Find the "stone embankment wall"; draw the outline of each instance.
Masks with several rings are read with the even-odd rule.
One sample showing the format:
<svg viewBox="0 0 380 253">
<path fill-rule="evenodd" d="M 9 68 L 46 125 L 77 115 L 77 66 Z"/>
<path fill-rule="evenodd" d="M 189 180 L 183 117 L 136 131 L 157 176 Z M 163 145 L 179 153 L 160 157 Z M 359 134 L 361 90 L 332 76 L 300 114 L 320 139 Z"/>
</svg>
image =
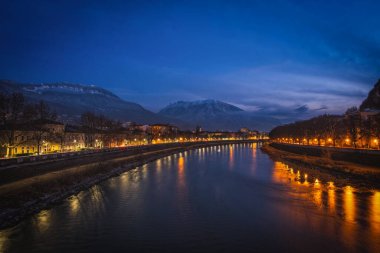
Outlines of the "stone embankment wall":
<svg viewBox="0 0 380 253">
<path fill-rule="evenodd" d="M 329 158 L 336 161 L 343 161 L 355 163 L 365 165 L 379 167 L 380 169 L 380 150 L 370 150 L 360 149 L 342 148 L 328 147 L 314 146 L 310 146 L 293 144 L 277 143 L 274 142 L 269 145 L 275 148 L 280 150 L 297 154 L 302 155 Z"/>
</svg>

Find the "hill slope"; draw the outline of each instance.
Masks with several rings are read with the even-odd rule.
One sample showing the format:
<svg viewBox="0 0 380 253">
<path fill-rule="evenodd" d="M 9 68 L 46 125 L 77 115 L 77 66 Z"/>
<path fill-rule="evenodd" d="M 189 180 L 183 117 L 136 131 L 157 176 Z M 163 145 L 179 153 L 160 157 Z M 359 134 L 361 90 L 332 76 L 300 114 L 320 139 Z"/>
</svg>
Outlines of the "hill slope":
<svg viewBox="0 0 380 253">
<path fill-rule="evenodd" d="M 362 103 L 360 107 L 360 110 L 364 111 L 365 110 L 371 109 L 380 110 L 380 80 L 378 80 L 374 87 L 369 93 L 367 97 Z"/>
<path fill-rule="evenodd" d="M 9 81 L 0 81 L 0 90 L 7 93 L 16 92 L 22 92 L 28 102 L 36 102 L 40 100 L 46 101 L 57 113 L 60 119 L 66 122 L 78 122 L 82 113 L 86 111 L 90 111 L 95 113 L 102 114 L 110 118 L 125 121 L 132 121 L 144 124 L 153 123 L 164 123 L 172 120 L 165 118 L 145 109 L 140 104 L 125 101 L 120 98 L 111 92 L 101 88 L 94 86 L 66 83 L 32 84 L 26 84 Z"/>
</svg>

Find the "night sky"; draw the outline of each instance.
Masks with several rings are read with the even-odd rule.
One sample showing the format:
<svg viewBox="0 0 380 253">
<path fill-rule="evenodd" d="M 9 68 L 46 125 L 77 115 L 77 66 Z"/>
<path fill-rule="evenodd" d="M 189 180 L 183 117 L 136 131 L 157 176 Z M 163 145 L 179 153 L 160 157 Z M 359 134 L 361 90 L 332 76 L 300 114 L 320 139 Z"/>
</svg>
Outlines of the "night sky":
<svg viewBox="0 0 380 253">
<path fill-rule="evenodd" d="M 108 89 L 126 100 L 137 102 L 150 109 L 156 111 L 169 103 L 181 100 L 217 99 L 237 105 L 244 109 L 254 111 L 288 111 L 300 107 L 305 110 L 321 113 L 342 113 L 347 107 L 359 104 L 380 76 L 380 1 L 195 1 L 60 1 L 56 0 L 38 1 L 1 0 L 0 5 L 0 79 L 8 79 L 23 82 L 67 82 L 97 85 Z"/>
</svg>

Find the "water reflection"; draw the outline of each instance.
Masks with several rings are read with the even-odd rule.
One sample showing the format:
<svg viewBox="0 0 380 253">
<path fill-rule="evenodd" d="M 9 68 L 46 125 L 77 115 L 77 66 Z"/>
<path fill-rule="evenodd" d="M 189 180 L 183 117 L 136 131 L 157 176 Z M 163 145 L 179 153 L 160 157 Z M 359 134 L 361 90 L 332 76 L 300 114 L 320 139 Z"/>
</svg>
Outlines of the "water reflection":
<svg viewBox="0 0 380 253">
<path fill-rule="evenodd" d="M 323 201 L 322 198 L 323 190 L 322 192 L 322 187 L 318 179 L 316 179 L 314 183 L 314 201 L 319 208 L 322 208 Z"/>
<path fill-rule="evenodd" d="M 91 208 L 100 212 L 103 212 L 105 207 L 105 202 L 103 192 L 101 187 L 99 186 L 101 185 L 96 185 L 89 189 L 89 192 L 91 200 Z"/>
<path fill-rule="evenodd" d="M 370 224 L 372 224 L 372 229 L 374 233 L 379 233 L 380 235 L 380 192 L 376 190 L 371 198 L 370 217 Z"/>
<path fill-rule="evenodd" d="M 323 224 L 317 223 L 309 226 L 317 226 L 316 230 L 331 235 L 337 234 L 341 236 L 341 240 L 347 248 L 353 251 L 368 251 L 362 249 L 367 247 L 369 252 L 378 252 L 380 245 L 380 191 L 373 192 L 365 189 L 360 190 L 362 197 L 359 204 L 357 193 L 359 191 L 350 185 L 337 187 L 332 180 L 324 183 L 319 179 L 311 174 L 294 169 L 283 163 L 279 162 L 275 162 L 273 168 L 273 182 L 291 187 L 292 194 L 298 198 L 304 198 L 315 204 L 318 208 L 319 215 L 323 215 L 324 210 L 335 219 L 341 220 L 336 224 Z M 301 217 L 298 216 L 293 220 L 298 223 L 302 221 Z M 307 198 L 308 194 L 303 194 L 309 191 L 312 198 Z M 362 220 L 368 218 L 368 223 L 363 223 Z M 312 185 L 307 178 L 313 178 Z M 366 194 L 370 194 L 369 198 L 365 198 Z M 361 229 L 365 231 L 360 234 Z M 367 246 L 362 243 L 366 241 Z M 359 215 L 359 207 L 361 209 Z M 312 223 L 312 220 L 307 221 Z M 367 202 L 368 204 L 362 203 Z"/>
<path fill-rule="evenodd" d="M 333 183 L 334 182 L 329 182 L 328 191 L 328 209 L 331 214 L 335 214 L 336 210 L 336 200 L 335 187 Z"/>
<path fill-rule="evenodd" d="M 183 156 L 182 157 L 182 153 L 181 155 L 178 159 L 178 182 L 180 190 L 183 191 L 185 187 L 185 160 Z"/>
<path fill-rule="evenodd" d="M 158 169 L 156 169 L 158 173 L 160 173 L 162 168 L 162 159 L 158 159 L 156 162 L 156 168 Z"/>
<path fill-rule="evenodd" d="M 50 219 L 51 217 L 51 210 L 44 210 L 37 214 L 37 215 L 34 220 L 35 225 L 38 230 L 43 233 L 44 232 L 48 229 L 51 223 Z"/>
<path fill-rule="evenodd" d="M 182 178 L 183 177 L 184 169 L 184 157 L 182 156 L 181 157 L 180 156 L 178 160 L 178 164 L 179 176 L 180 174 Z"/>
<path fill-rule="evenodd" d="M 79 198 L 78 196 L 74 196 L 69 199 L 69 204 L 71 209 L 71 213 L 74 215 L 76 215 L 80 207 Z"/>
<path fill-rule="evenodd" d="M 252 150 L 252 172 L 255 173 L 257 169 L 257 143 L 253 143 L 251 146 Z"/>
<path fill-rule="evenodd" d="M 355 197 L 353 192 L 353 188 L 350 186 L 346 186 L 344 189 L 344 208 L 345 218 L 346 220 L 351 222 L 355 221 L 355 212 L 356 208 Z"/>
<path fill-rule="evenodd" d="M 257 251 L 276 252 L 321 252 L 379 252 L 380 244 L 380 192 L 361 188 L 349 182 L 341 183 L 337 177 L 327 177 L 316 170 L 273 161 L 259 150 L 257 145 L 227 145 L 223 146 L 199 149 L 189 152 L 179 153 L 150 163 L 111 179 L 67 200 L 64 205 L 43 211 L 15 229 L 0 233 L 0 251 L 15 252 L 40 252 L 38 246 L 48 246 L 58 252 L 76 251 L 89 252 L 105 252 L 110 250 L 110 245 L 118 252 L 162 252 L 183 252 L 189 249 L 201 252 L 231 251 L 242 252 L 255 251 L 258 245 L 263 245 L 262 250 Z"/>
<path fill-rule="evenodd" d="M 7 232 L 4 231 L 0 231 L 0 253 L 5 252 L 6 248 L 7 248 L 8 236 L 9 236 Z"/>
<path fill-rule="evenodd" d="M 339 215 L 337 207 L 341 205 L 342 217 L 343 221 L 349 223 L 354 223 L 358 222 L 358 206 L 357 197 L 355 193 L 356 189 L 352 186 L 348 185 L 341 187 L 336 186 L 332 180 L 324 183 L 321 180 L 314 176 L 301 171 L 293 168 L 281 162 L 274 162 L 272 177 L 273 182 L 291 187 L 293 188 L 292 192 L 304 192 L 302 187 L 306 187 L 311 194 L 311 201 L 317 206 L 327 210 L 331 215 Z M 380 192 L 378 191 L 372 192 L 368 191 L 371 195 L 369 199 L 370 205 L 369 210 L 363 210 L 364 214 L 368 213 L 370 216 L 370 223 L 374 231 L 380 232 Z M 309 178 L 313 178 L 313 183 L 311 184 L 308 180 Z M 337 204 L 338 199 L 342 202 Z M 336 198 L 338 194 L 340 198 Z"/>
<path fill-rule="evenodd" d="M 229 168 L 232 169 L 234 165 L 234 149 L 233 145 L 230 145 L 229 148 Z"/>
</svg>

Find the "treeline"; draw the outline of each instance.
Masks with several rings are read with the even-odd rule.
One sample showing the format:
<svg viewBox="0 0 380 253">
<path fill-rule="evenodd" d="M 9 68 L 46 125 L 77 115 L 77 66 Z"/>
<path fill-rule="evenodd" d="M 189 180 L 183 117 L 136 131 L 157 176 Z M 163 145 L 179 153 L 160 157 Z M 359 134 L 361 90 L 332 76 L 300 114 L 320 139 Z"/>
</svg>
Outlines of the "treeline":
<svg viewBox="0 0 380 253">
<path fill-rule="evenodd" d="M 81 116 L 81 122 L 80 120 L 81 126 L 82 126 L 90 130 L 114 130 L 119 129 L 122 127 L 122 123 L 120 121 L 116 121 L 108 118 L 103 115 L 99 114 L 95 114 L 91 112 L 84 112 Z"/>
<path fill-rule="evenodd" d="M 41 119 L 56 120 L 57 116 L 44 101 L 40 101 L 36 103 L 26 103 L 25 99 L 22 93 L 15 93 L 9 94 L 0 93 L 0 125 L 5 126 L 15 124 L 28 122 Z"/>
<path fill-rule="evenodd" d="M 55 143 L 59 145 L 61 150 L 65 148 L 65 143 L 68 139 L 66 128 L 67 127 L 57 121 L 57 114 L 51 109 L 47 103 L 41 100 L 35 103 L 31 103 L 26 101 L 22 93 L 5 94 L 0 92 L 0 148 L 6 149 L 6 156 L 11 157 L 16 151 L 18 147 L 28 147 L 29 151 L 24 151 L 27 153 L 35 152 L 40 153 L 44 144 L 49 143 Z M 80 126 L 72 126 L 71 129 L 75 128 L 77 132 L 85 133 L 86 140 L 95 141 L 97 137 L 104 143 L 115 138 L 115 134 L 122 126 L 120 122 L 112 120 L 102 115 L 97 115 L 90 112 L 86 112 L 81 115 Z M 29 147 L 36 146 L 35 150 L 30 150 Z M 95 144 L 86 143 L 87 145 L 92 146 Z M 51 127 L 53 125 L 59 127 Z"/>
<path fill-rule="evenodd" d="M 353 107 L 348 109 L 344 115 L 329 115 L 327 114 L 310 119 L 276 127 L 269 134 L 270 138 L 277 141 L 284 142 L 312 145 L 349 146 L 356 148 L 369 148 L 374 147 L 378 148 L 380 135 L 380 114 L 363 111 L 359 111 L 357 107 Z"/>
<path fill-rule="evenodd" d="M 8 94 L 0 93 L 0 126 L 7 128 L 12 128 L 16 125 L 26 123 L 30 124 L 34 121 L 41 120 L 49 120 L 56 121 L 57 119 L 57 113 L 51 109 L 47 103 L 42 100 L 36 103 L 26 103 L 23 93 L 16 93 Z M 81 115 L 80 125 L 88 129 L 99 130 L 116 129 L 122 126 L 121 122 L 112 120 L 102 115 L 98 115 L 91 112 L 86 112 Z"/>
</svg>

